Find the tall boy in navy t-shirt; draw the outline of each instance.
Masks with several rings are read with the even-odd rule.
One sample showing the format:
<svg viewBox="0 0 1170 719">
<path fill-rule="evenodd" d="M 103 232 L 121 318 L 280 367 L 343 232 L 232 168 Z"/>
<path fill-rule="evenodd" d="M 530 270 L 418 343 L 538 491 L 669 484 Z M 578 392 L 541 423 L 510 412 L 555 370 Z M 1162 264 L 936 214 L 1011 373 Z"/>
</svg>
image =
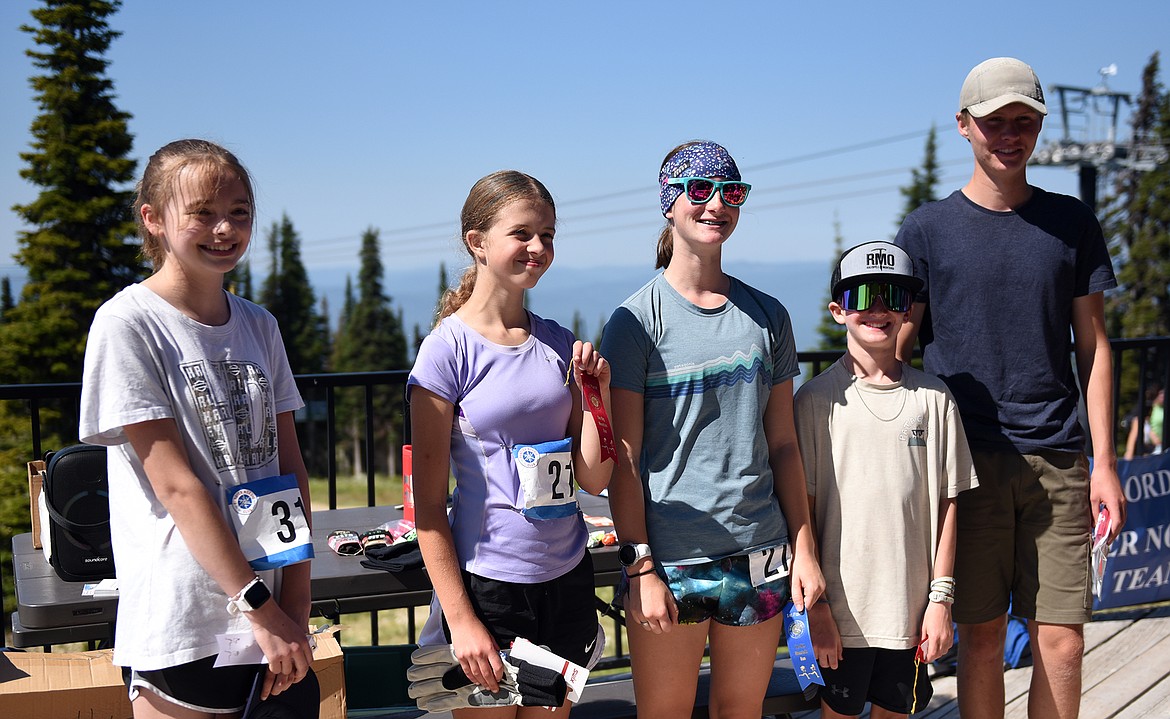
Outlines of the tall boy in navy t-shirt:
<svg viewBox="0 0 1170 719">
<path fill-rule="evenodd" d="M 960 409 L 981 486 L 959 497 L 955 577 L 960 590 L 952 613 L 959 624 L 959 703 L 963 718 L 1004 717 L 1003 650 L 1007 609 L 1028 619 L 1035 661 L 1028 710 L 1033 719 L 1079 716 L 1084 623 L 1091 618 L 1091 591 L 1087 559 L 1091 516 L 1105 504 L 1113 517 L 1110 540 L 1120 531 L 1126 517 L 1112 437 L 1112 361 L 1103 318 L 1103 291 L 1116 285 L 1100 226 L 1090 209 L 1074 198 L 1050 193 L 1027 184 L 1026 168 L 1047 112 L 1040 83 L 1031 67 L 1013 58 L 993 58 L 975 67 L 964 82 L 956 117 L 959 133 L 969 141 L 975 160 L 971 181 L 944 200 L 923 206 L 908 216 L 894 241 L 910 253 L 926 282 L 899 337 L 900 356 L 908 358 L 916 338 L 922 338 L 925 370 L 944 378 Z M 1076 413 L 1079 397 L 1084 396 L 1095 461 L 1091 476 L 1083 452 L 1085 439 Z"/>
</svg>

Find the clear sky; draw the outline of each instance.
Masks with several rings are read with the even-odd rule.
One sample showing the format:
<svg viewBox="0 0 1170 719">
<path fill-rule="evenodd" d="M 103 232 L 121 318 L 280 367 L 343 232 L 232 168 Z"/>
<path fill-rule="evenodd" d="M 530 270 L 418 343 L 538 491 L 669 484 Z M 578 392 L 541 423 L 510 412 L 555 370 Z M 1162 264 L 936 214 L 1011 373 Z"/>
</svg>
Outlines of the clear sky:
<svg viewBox="0 0 1170 719">
<path fill-rule="evenodd" d="M 388 269 L 462 267 L 464 257 L 457 242 L 458 212 L 474 180 L 496 169 L 515 167 L 544 180 L 560 203 L 556 268 L 652 264 L 659 226 L 656 174 L 664 153 L 681 141 L 705 137 L 727 145 L 754 189 L 724 258 L 773 262 L 831 258 L 835 219 L 848 245 L 892 235 L 911 168 L 920 164 L 927 130 L 938 125 L 943 195 L 964 183 L 970 171 L 970 150 L 953 129 L 958 92 L 967 70 L 987 57 L 1012 54 L 1032 64 L 1044 84 L 1091 86 L 1100 82 L 1099 68 L 1116 63 L 1111 89 L 1138 93 L 1142 70 L 1153 51 L 1161 52 L 1163 82 L 1170 80 L 1170 1 L 1142 0 L 983 3 L 901 2 L 452 2 L 201 0 L 197 2 L 129 0 L 110 22 L 121 33 L 108 54 L 119 107 L 130 113 L 140 171 L 151 152 L 170 140 L 194 135 L 220 141 L 236 152 L 257 178 L 259 209 L 252 269 L 266 270 L 263 230 L 286 211 L 301 235 L 308 269 L 356 267 L 359 235 L 368 226 L 380 228 Z M 0 14 L 0 275 L 20 273 L 12 257 L 21 223 L 10 207 L 37 194 L 18 174 L 36 109 L 27 79 L 35 70 L 24 53 L 33 41 L 17 27 L 31 21 L 32 0 L 3 0 Z M 1075 195 L 1076 175 L 1069 169 L 1035 168 L 1029 175 L 1035 184 Z M 1060 120 L 1051 116 L 1041 139 L 1058 137 Z"/>
</svg>

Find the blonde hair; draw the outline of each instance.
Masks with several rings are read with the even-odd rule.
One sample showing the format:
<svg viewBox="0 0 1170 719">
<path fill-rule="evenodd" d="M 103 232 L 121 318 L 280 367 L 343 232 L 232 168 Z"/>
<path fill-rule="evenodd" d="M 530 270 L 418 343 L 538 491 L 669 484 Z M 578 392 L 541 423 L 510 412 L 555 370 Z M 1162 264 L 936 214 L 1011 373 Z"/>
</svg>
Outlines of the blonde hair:
<svg viewBox="0 0 1170 719">
<path fill-rule="evenodd" d="M 667 219 L 658 239 L 655 269 L 665 269 L 669 264 L 673 256 L 673 236 L 672 227 L 669 219 Z M 667 153 L 660 167 L 660 173 L 673 156 L 682 150 L 692 146 L 702 144 L 703 141 L 696 140 L 680 144 Z"/>
<path fill-rule="evenodd" d="M 441 299 L 436 323 L 459 309 L 470 298 L 476 282 L 477 266 L 467 241 L 468 233 L 472 231 L 485 232 L 493 226 L 502 210 L 514 201 L 543 202 L 555 212 L 555 203 L 548 189 L 536 178 L 515 170 L 500 170 L 492 173 L 478 180 L 471 189 L 461 211 L 461 237 L 465 248 L 472 259 L 472 263 L 464 273 L 457 287 L 447 290 Z"/>
<path fill-rule="evenodd" d="M 144 222 L 141 211 L 144 205 L 149 205 L 161 215 L 161 211 L 175 196 L 176 181 L 180 172 L 187 167 L 196 167 L 207 171 L 209 175 L 234 175 L 244 184 L 254 217 L 255 202 L 253 186 L 250 174 L 236 156 L 224 148 L 209 141 L 197 139 L 185 139 L 172 142 L 159 149 L 150 157 L 142 178 L 136 188 L 136 196 L 133 207 L 139 234 L 142 240 L 141 254 L 150 262 L 156 272 L 166 260 L 160 239 L 149 231 Z"/>
</svg>

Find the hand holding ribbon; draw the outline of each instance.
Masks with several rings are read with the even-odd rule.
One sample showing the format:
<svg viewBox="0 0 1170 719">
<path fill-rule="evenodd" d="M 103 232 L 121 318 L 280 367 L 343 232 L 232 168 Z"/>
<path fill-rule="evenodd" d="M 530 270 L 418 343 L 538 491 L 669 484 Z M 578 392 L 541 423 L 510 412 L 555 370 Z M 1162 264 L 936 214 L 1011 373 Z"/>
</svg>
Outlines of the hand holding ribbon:
<svg viewBox="0 0 1170 719">
<path fill-rule="evenodd" d="M 611 458 L 616 464 L 618 459 L 613 430 L 607 413 L 602 395 L 602 386 L 608 389 L 611 371 L 608 363 L 590 342 L 582 342 L 578 340 L 573 344 L 573 355 L 570 370 L 577 385 L 581 388 L 583 404 L 591 414 L 597 429 L 601 447 L 601 462 Z"/>
</svg>

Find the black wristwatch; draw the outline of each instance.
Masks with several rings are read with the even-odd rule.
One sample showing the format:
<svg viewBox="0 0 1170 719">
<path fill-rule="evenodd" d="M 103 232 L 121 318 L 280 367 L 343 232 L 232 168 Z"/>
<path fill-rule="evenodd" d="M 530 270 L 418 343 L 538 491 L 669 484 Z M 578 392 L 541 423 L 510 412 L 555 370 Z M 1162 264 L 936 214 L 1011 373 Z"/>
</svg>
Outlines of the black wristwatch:
<svg viewBox="0 0 1170 719">
<path fill-rule="evenodd" d="M 265 604 L 271 597 L 271 593 L 258 575 L 235 596 L 230 598 L 227 607 L 228 613 L 233 614 L 252 612 Z"/>
<path fill-rule="evenodd" d="M 618 553 L 619 561 L 623 567 L 629 567 L 641 560 L 651 556 L 651 550 L 649 544 L 624 543 L 619 548 Z"/>
</svg>

